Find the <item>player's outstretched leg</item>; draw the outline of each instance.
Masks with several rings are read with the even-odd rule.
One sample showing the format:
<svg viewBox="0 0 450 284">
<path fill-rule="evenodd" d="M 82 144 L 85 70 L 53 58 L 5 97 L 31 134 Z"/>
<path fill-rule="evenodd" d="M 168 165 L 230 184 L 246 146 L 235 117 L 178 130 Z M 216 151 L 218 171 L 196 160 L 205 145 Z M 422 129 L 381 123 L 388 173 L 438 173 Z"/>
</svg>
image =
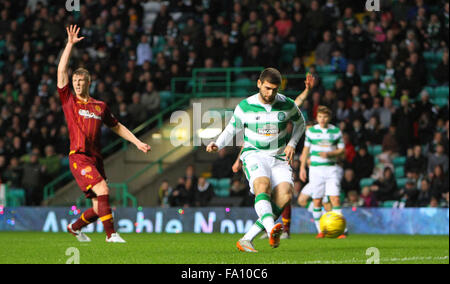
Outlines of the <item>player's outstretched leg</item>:
<svg viewBox="0 0 450 284">
<path fill-rule="evenodd" d="M 117 243 L 125 243 L 125 240 L 122 239 L 119 234 L 115 232 L 114 226 L 114 222 L 112 212 L 109 201 L 109 191 L 106 183 L 104 180 L 95 186 L 94 186 L 93 190 L 97 195 L 98 204 L 97 205 L 97 210 L 99 218 L 102 222 L 105 230 L 106 236 L 106 242 Z"/>
<path fill-rule="evenodd" d="M 265 231 L 264 225 L 262 224 L 261 219 L 258 219 L 252 226 L 250 229 L 244 236 L 240 241 L 244 241 L 249 242 L 254 250 L 254 246 L 252 242 L 261 232 L 265 232 L 262 236 L 268 239 L 268 235 Z M 277 220 L 281 214 L 282 210 L 272 201 L 271 202 L 272 208 L 274 216 L 275 216 L 274 219 Z M 239 242 L 238 240 L 237 247 L 240 251 L 247 251 L 240 248 L 241 244 L 239 247 Z"/>
<path fill-rule="evenodd" d="M 98 217 L 94 210 L 94 208 L 90 208 L 81 214 L 81 217 L 74 223 L 68 225 L 67 228 L 67 232 L 68 232 L 75 236 L 79 242 L 89 242 L 92 240 L 82 232 L 81 229 L 94 222 L 97 221 Z"/>
<path fill-rule="evenodd" d="M 93 208 L 91 208 L 82 213 L 82 214 L 79 219 L 75 222 L 67 226 L 67 231 L 73 235 L 81 242 L 89 242 L 91 241 L 89 237 L 84 234 L 81 230 L 84 227 L 94 222 L 98 219 L 98 215 L 95 212 Z"/>
</svg>

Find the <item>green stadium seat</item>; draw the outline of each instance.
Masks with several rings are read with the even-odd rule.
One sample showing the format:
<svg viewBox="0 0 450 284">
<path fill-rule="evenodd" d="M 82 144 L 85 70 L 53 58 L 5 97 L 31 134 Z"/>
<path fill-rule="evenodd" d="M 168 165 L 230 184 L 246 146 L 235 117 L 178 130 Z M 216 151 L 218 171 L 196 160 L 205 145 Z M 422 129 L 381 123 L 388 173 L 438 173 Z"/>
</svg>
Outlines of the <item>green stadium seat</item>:
<svg viewBox="0 0 450 284">
<path fill-rule="evenodd" d="M 375 181 L 375 179 L 369 178 L 364 178 L 360 180 L 360 187 L 362 188 L 367 186 L 371 186 Z"/>
<path fill-rule="evenodd" d="M 241 78 L 234 81 L 233 86 L 237 88 L 242 89 L 251 90 L 252 88 L 256 88 L 255 83 L 251 80 L 247 78 Z"/>
<path fill-rule="evenodd" d="M 409 179 L 407 178 L 397 178 L 396 181 L 398 189 L 400 189 L 404 188 Z"/>
<path fill-rule="evenodd" d="M 296 44 L 294 43 L 287 43 L 282 46 L 282 49 L 281 54 L 282 52 L 281 61 L 283 63 L 288 63 L 292 62 L 293 59 L 296 54 L 297 48 Z"/>
<path fill-rule="evenodd" d="M 159 92 L 161 101 L 160 100 L 160 105 L 161 109 L 164 109 L 170 106 L 171 103 L 173 103 L 173 99 L 170 91 L 161 91 Z"/>
<path fill-rule="evenodd" d="M 333 67 L 332 65 L 328 65 L 320 66 L 322 65 L 317 65 L 316 67 L 316 71 L 319 73 L 325 73 L 330 74 L 328 73 L 333 73 Z"/>
<path fill-rule="evenodd" d="M 26 194 L 24 189 L 9 189 L 7 192 L 7 198 L 6 196 L 8 206 L 13 207 L 17 207 L 25 205 L 26 197 L 25 199 Z"/>
<path fill-rule="evenodd" d="M 384 201 L 381 205 L 381 207 L 386 208 L 393 208 L 394 206 L 397 202 L 398 201 L 392 200 L 386 200 L 388 201 Z"/>
<path fill-rule="evenodd" d="M 395 170 L 395 177 L 397 178 L 401 178 L 405 177 L 405 170 L 403 166 L 398 166 L 400 167 L 396 167 Z"/>
<path fill-rule="evenodd" d="M 385 64 L 372 64 L 370 67 L 370 74 L 373 74 L 375 70 L 378 70 L 384 72 L 386 68 Z"/>
<path fill-rule="evenodd" d="M 361 78 L 361 80 L 363 84 L 367 83 L 374 78 L 373 77 L 372 75 L 362 75 Z"/>
<path fill-rule="evenodd" d="M 241 67 L 243 63 L 243 57 L 241 56 L 237 56 L 234 60 L 233 65 L 236 67 Z"/>
<path fill-rule="evenodd" d="M 372 146 L 368 146 L 368 153 L 373 156 L 376 156 L 382 153 L 382 145 L 370 145 Z"/>
<path fill-rule="evenodd" d="M 401 166 L 405 166 L 404 165 L 406 162 L 406 157 L 402 156 L 401 157 L 397 157 L 393 159 L 393 163 L 395 167 Z"/>
<path fill-rule="evenodd" d="M 217 187 L 218 183 L 218 179 L 212 178 L 208 178 L 207 181 L 208 182 L 214 187 Z"/>
<path fill-rule="evenodd" d="M 232 97 L 237 97 L 241 98 L 248 97 L 250 95 L 249 91 L 243 88 L 241 88 L 233 90 L 232 95 Z"/>
<path fill-rule="evenodd" d="M 431 100 L 433 104 L 438 106 L 442 108 L 443 107 L 447 106 L 448 104 L 448 98 L 436 98 Z"/>
<path fill-rule="evenodd" d="M 333 88 L 335 83 L 338 78 L 338 75 L 334 75 L 328 74 L 329 75 L 324 75 L 322 79 L 323 85 L 325 88 L 326 89 L 331 89 Z"/>
<path fill-rule="evenodd" d="M 224 179 L 216 179 L 216 185 L 214 188 L 215 195 L 219 197 L 228 197 L 229 195 L 229 189 L 231 185 L 231 179 L 227 178 L 222 178 Z M 209 180 L 211 180 L 210 178 Z M 213 184 L 212 182 L 211 184 Z"/>
<path fill-rule="evenodd" d="M 433 98 L 435 91 L 434 87 L 430 86 L 425 86 L 427 87 L 424 87 L 422 91 L 425 91 L 423 90 L 427 91 L 431 98 L 432 96 Z M 420 97 L 420 94 L 419 95 Z"/>
<path fill-rule="evenodd" d="M 438 59 L 439 61 L 439 59 L 436 53 L 435 53 L 431 51 L 425 51 L 424 53 L 423 51 L 423 56 L 426 62 L 433 62 L 433 63 L 437 61 Z"/>
<path fill-rule="evenodd" d="M 449 87 L 447 86 L 439 86 L 441 87 L 436 87 L 434 90 L 434 97 L 437 98 L 449 98 Z"/>
</svg>

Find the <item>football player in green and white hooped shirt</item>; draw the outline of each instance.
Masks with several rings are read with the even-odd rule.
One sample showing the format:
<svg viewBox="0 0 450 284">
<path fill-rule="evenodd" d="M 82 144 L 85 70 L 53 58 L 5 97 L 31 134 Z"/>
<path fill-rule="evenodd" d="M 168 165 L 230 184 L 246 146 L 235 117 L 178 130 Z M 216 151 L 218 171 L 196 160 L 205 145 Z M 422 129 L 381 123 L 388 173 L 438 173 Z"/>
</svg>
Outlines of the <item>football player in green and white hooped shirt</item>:
<svg viewBox="0 0 450 284">
<path fill-rule="evenodd" d="M 225 129 L 218 138 L 216 142 L 211 142 L 207 147 L 207 152 L 214 152 L 230 144 L 235 136 L 243 131 L 244 137 L 244 148 L 241 154 L 241 158 L 251 191 L 255 196 L 255 209 L 259 218 L 256 224 L 261 228 L 265 229 L 269 237 L 269 244 L 275 248 L 279 246 L 282 224 L 275 224 L 275 220 L 279 217 L 285 206 L 291 202 L 293 190 L 292 170 L 289 164 L 293 158 L 297 144 L 304 132 L 305 124 L 303 116 L 293 100 L 277 93 L 282 81 L 280 72 L 273 68 L 266 68 L 260 75 L 258 82 L 259 93 L 252 96 L 240 102 L 236 108 L 233 116 Z M 236 243 L 239 250 L 249 252 L 256 252 L 250 240 L 241 239 Z M 293 124 L 292 136 L 288 142 L 287 124 L 290 120 Z"/>
<path fill-rule="evenodd" d="M 309 185 L 312 190 L 312 196 L 314 205 L 313 214 L 316 226 L 319 232 L 316 238 L 323 238 L 324 234 L 320 230 L 319 221 L 322 214 L 322 197 L 329 196 L 333 211 L 343 214 L 340 203 L 340 176 L 339 169 L 337 165 L 337 159 L 345 154 L 345 147 L 340 129 L 329 123 L 332 116 L 331 110 L 325 106 L 318 106 L 316 119 L 318 123 L 306 131 L 305 144 L 303 150 L 306 154 L 301 156 L 300 177 L 301 181 L 306 181 L 306 168 L 308 156 L 310 157 L 309 174 Z M 344 238 L 347 236 L 343 235 L 338 238 Z"/>
</svg>

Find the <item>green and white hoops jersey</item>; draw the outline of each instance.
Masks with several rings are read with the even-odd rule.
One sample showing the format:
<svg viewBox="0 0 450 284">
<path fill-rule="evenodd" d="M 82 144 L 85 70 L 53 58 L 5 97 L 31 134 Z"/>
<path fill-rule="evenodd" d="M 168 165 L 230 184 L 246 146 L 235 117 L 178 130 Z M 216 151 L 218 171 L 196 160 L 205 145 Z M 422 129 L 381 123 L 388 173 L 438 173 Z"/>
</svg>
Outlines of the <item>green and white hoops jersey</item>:
<svg viewBox="0 0 450 284">
<path fill-rule="evenodd" d="M 288 98 L 278 93 L 272 105 L 265 105 L 260 102 L 258 97 L 259 93 L 240 102 L 226 128 L 218 138 L 216 144 L 220 149 L 230 144 L 234 136 L 240 134 L 243 130 L 244 148 L 241 155 L 242 158 L 251 153 L 258 152 L 262 154 L 278 157 L 284 156 L 284 148 L 288 145 L 295 148 L 305 129 L 305 122 L 302 114 L 292 99 Z M 287 132 L 287 126 L 289 121 L 292 121 L 293 125 L 292 135 Z"/>
<path fill-rule="evenodd" d="M 336 165 L 337 161 L 337 157 L 329 158 L 323 158 L 318 154 L 321 152 L 329 152 L 333 151 L 337 149 L 341 149 L 345 148 L 344 141 L 343 143 L 342 133 L 339 128 L 333 125 L 329 124 L 327 129 L 321 128 L 319 124 L 309 128 L 306 132 L 305 147 L 310 147 L 310 156 L 311 162 L 310 166 L 332 166 Z"/>
</svg>

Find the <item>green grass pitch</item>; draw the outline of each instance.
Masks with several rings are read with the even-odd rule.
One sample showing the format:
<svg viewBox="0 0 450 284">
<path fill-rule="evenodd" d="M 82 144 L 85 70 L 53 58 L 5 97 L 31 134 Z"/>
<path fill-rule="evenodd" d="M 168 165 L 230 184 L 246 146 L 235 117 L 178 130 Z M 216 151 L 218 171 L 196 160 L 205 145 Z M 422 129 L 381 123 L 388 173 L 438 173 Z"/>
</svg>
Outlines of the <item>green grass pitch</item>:
<svg viewBox="0 0 450 284">
<path fill-rule="evenodd" d="M 235 244 L 241 235 L 219 234 L 195 234 L 191 233 L 175 234 L 121 234 L 128 243 L 124 244 L 113 244 L 105 243 L 105 236 L 101 234 L 88 234 L 92 238 L 92 243 L 80 243 L 72 236 L 67 233 L 7 232 L 1 232 L 0 237 L 0 263 L 46 263 L 65 264 L 73 255 L 68 248 L 76 248 L 79 252 L 79 260 L 80 264 L 101 263 L 114 263 L 177 264 L 318 264 L 341 263 L 345 264 L 366 263 L 367 259 L 376 255 L 367 250 L 373 246 L 379 250 L 379 259 L 381 264 L 400 263 L 438 263 L 449 264 L 449 236 L 366 235 L 352 235 L 346 240 L 328 239 L 315 240 L 312 234 L 293 235 L 287 240 L 282 240 L 279 248 L 273 249 L 268 245 L 268 241 L 258 239 L 254 242 L 259 253 L 244 253 L 237 251 Z"/>
</svg>

